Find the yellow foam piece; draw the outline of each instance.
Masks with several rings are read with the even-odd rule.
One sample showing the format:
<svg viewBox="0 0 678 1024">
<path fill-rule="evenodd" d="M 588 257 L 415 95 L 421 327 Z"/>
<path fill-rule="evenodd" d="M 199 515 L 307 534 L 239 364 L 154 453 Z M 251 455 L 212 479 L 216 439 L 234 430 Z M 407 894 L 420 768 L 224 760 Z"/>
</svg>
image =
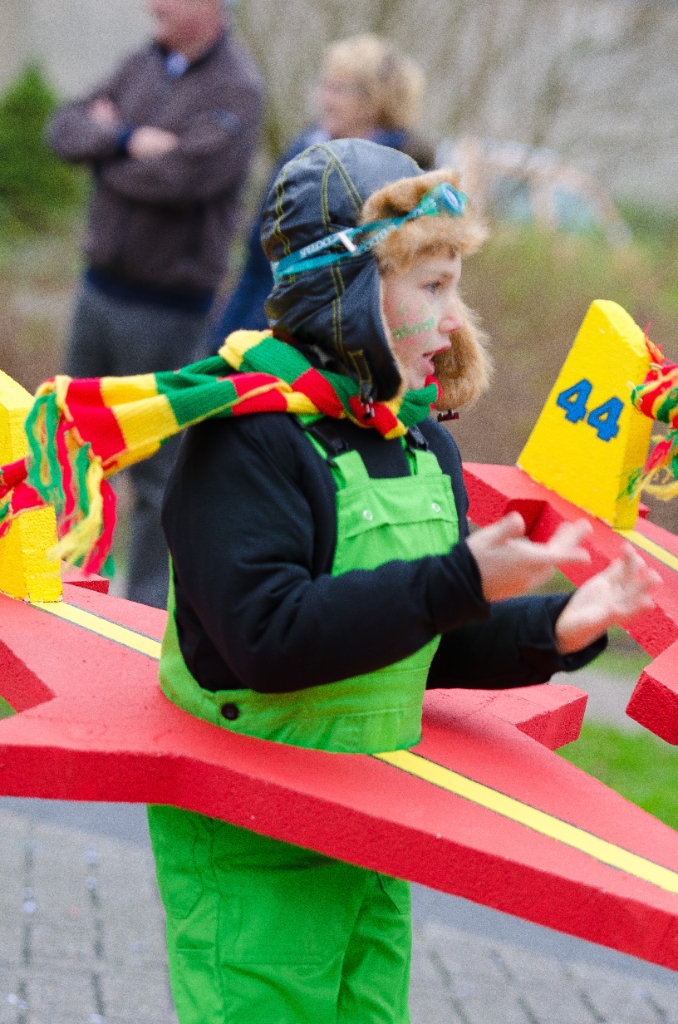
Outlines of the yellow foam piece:
<svg viewBox="0 0 678 1024">
<path fill-rule="evenodd" d="M 48 553 L 57 543 L 55 511 L 49 507 L 22 514 L 12 525 L 7 535 L 0 540 L 0 591 L 19 599 L 47 602 L 57 601 L 63 596 L 59 560 L 48 557 Z M 0 370 L 0 465 L 15 461 L 27 455 L 27 443 L 23 427 L 26 416 L 32 405 L 32 397 L 25 389 L 6 374 Z"/>
<path fill-rule="evenodd" d="M 653 422 L 632 408 L 629 389 L 645 380 L 650 362 L 642 331 L 622 307 L 612 301 L 596 300 L 591 305 L 541 414 L 518 460 L 518 465 L 537 481 L 618 529 L 631 529 L 637 519 L 639 498 L 632 501 L 623 494 L 631 473 L 643 465 L 649 450 Z"/>
</svg>

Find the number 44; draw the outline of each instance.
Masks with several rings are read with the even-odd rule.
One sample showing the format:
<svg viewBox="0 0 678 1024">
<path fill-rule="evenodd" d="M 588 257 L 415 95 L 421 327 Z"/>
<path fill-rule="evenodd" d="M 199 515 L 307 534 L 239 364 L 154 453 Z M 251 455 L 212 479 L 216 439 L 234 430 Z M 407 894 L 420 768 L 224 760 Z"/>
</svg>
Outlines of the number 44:
<svg viewBox="0 0 678 1024">
<path fill-rule="evenodd" d="M 586 418 L 587 423 L 595 429 L 599 438 L 604 441 L 609 441 L 615 438 L 619 431 L 619 418 L 623 408 L 623 403 L 618 397 L 613 397 L 590 411 L 587 416 L 587 403 L 594 387 L 589 380 L 583 379 L 557 396 L 556 402 L 559 407 L 565 410 L 567 422 L 576 423 Z"/>
</svg>

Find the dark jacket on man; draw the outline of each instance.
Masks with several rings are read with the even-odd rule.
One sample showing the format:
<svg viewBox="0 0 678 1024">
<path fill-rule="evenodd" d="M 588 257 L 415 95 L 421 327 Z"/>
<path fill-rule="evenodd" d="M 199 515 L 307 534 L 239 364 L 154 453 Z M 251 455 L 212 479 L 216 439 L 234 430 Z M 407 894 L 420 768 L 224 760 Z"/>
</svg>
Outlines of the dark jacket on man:
<svg viewBox="0 0 678 1024">
<path fill-rule="evenodd" d="M 229 243 L 235 226 L 238 200 L 256 143 L 264 88 L 256 65 L 228 31 L 210 51 L 180 73 L 168 69 L 168 54 L 155 43 L 129 57 L 108 82 L 84 99 L 67 104 L 53 117 L 48 138 L 56 154 L 70 163 L 91 163 L 95 172 L 95 187 L 85 248 L 92 270 L 106 281 L 191 294 L 213 293 L 226 269 Z M 148 124 L 177 134 L 180 147 L 161 157 L 142 161 L 128 156 L 126 146 L 134 128 Z M 91 121 L 87 106 L 98 97 L 108 97 L 118 109 L 123 127 L 103 128 Z"/>
</svg>

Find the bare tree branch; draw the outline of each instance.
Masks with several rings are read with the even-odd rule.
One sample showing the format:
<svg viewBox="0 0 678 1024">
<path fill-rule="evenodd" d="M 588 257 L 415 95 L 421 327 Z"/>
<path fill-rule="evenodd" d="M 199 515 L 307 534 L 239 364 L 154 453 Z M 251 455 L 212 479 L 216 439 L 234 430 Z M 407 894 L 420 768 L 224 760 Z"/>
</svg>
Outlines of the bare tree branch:
<svg viewBox="0 0 678 1024">
<path fill-rule="evenodd" d="M 642 184 L 646 192 L 678 197 L 678 151 L 673 116 L 667 115 L 678 107 L 678 74 L 674 67 L 678 46 L 678 4 L 657 2 L 622 3 L 614 0 L 449 0 L 375 0 L 287 0 L 283 6 L 266 0 L 247 0 L 237 10 L 238 26 L 265 71 L 269 84 L 269 105 L 264 144 L 270 160 L 278 155 L 288 140 L 310 117 L 308 98 L 317 75 L 323 49 L 331 40 L 370 30 L 392 38 L 421 63 L 429 79 L 429 89 L 423 127 L 437 135 L 475 134 L 557 149 L 564 156 L 577 159 L 609 187 L 623 192 Z"/>
</svg>

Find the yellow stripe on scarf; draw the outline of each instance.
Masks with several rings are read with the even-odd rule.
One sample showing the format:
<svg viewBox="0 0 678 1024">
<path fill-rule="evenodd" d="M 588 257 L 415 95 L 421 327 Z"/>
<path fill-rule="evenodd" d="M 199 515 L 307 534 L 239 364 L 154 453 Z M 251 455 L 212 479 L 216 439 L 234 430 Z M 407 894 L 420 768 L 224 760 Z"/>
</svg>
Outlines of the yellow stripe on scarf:
<svg viewBox="0 0 678 1024">
<path fill-rule="evenodd" d="M 105 407 L 110 408 L 145 399 L 157 397 L 158 393 L 155 374 L 149 373 L 143 375 L 123 377 L 101 377 L 100 382 L 100 391 Z"/>
<path fill-rule="evenodd" d="M 126 450 L 117 457 L 115 465 L 116 470 L 150 456 L 156 452 L 163 440 L 179 432 L 181 428 L 172 410 L 171 405 L 166 395 L 157 396 L 133 402 L 129 405 L 116 405 L 112 409 L 125 442 Z"/>
<path fill-rule="evenodd" d="M 270 331 L 239 330 L 230 334 L 225 340 L 218 353 L 233 369 L 239 370 L 247 352 L 258 345 L 266 338 L 272 336 Z"/>
</svg>

